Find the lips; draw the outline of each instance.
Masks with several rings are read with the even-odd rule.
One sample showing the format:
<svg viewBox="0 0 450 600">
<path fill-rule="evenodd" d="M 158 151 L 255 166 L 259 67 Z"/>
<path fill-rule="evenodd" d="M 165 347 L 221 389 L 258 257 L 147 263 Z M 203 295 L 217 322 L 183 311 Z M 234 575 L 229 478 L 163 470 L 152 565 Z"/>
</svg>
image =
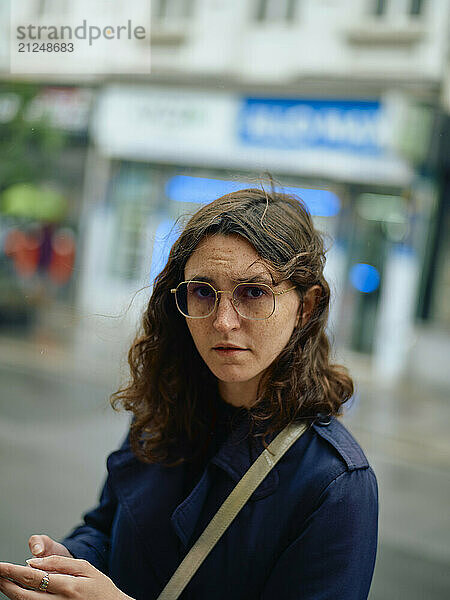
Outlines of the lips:
<svg viewBox="0 0 450 600">
<path fill-rule="evenodd" d="M 217 347 L 213 348 L 217 355 L 226 356 L 237 356 L 237 355 L 242 353 L 248 351 L 248 349 L 233 347 Z"/>
<path fill-rule="evenodd" d="M 223 345 L 218 345 L 213 348 L 213 349 L 218 350 L 246 350 L 246 348 L 239 347 L 239 346 L 225 344 Z"/>
</svg>

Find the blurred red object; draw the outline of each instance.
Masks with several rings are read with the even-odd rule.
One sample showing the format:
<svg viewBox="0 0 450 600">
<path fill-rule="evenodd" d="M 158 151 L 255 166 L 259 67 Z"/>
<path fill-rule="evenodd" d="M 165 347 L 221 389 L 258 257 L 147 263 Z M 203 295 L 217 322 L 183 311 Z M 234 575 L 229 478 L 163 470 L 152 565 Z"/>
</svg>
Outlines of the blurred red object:
<svg viewBox="0 0 450 600">
<path fill-rule="evenodd" d="M 61 285 L 69 280 L 73 271 L 75 259 L 75 237 L 72 231 L 66 227 L 52 233 L 50 228 L 44 226 L 41 230 L 37 228 L 27 232 L 16 229 L 10 230 L 5 237 L 4 248 L 4 253 L 12 259 L 15 270 L 21 277 L 28 278 L 32 276 L 37 272 L 47 272 L 51 280 L 55 283 Z"/>
<path fill-rule="evenodd" d="M 75 260 L 75 240 L 74 235 L 70 229 L 61 229 L 53 234 L 52 239 L 52 250 L 50 263 L 48 272 L 51 279 L 56 283 L 61 284 L 65 283 L 69 280 L 72 273 Z"/>
<path fill-rule="evenodd" d="M 31 277 L 36 271 L 39 263 L 41 239 L 37 232 L 28 233 L 16 229 L 10 231 L 6 236 L 4 246 L 5 254 L 12 258 L 16 271 L 23 277 Z"/>
</svg>

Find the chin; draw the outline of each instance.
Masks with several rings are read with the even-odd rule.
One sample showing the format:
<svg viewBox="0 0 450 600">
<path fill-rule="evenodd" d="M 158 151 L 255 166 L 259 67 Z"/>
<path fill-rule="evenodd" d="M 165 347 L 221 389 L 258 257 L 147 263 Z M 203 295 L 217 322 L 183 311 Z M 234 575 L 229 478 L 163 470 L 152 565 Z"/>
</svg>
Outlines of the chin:
<svg viewBox="0 0 450 600">
<path fill-rule="evenodd" d="M 250 374 L 238 369 L 231 369 L 233 368 L 226 369 L 222 368 L 220 369 L 216 369 L 209 367 L 212 372 L 220 381 L 228 383 L 237 382 L 243 382 L 252 379 L 255 375 L 250 373 Z"/>
<path fill-rule="evenodd" d="M 217 376 L 217 379 L 224 383 L 242 383 L 248 381 L 252 379 L 252 377 L 244 377 L 246 376 L 240 377 L 233 377 Z"/>
</svg>

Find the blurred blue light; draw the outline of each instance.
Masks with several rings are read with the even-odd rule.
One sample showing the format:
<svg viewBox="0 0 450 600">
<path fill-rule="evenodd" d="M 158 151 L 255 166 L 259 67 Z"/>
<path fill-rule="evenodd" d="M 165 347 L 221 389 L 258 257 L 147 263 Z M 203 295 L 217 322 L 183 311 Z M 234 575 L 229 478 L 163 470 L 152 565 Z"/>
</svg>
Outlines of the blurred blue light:
<svg viewBox="0 0 450 600">
<path fill-rule="evenodd" d="M 152 259 L 150 273 L 150 283 L 152 286 L 156 276 L 162 271 L 166 264 L 169 256 L 170 250 L 172 246 L 181 233 L 178 227 L 175 227 L 175 220 L 167 218 L 161 221 L 158 226 L 155 233 L 155 237 L 152 254 Z"/>
<path fill-rule="evenodd" d="M 374 267 L 368 264 L 362 263 L 356 263 L 350 270 L 350 280 L 353 286 L 358 290 L 364 293 L 371 293 L 379 287 L 380 277 L 378 270 Z"/>
<path fill-rule="evenodd" d="M 208 203 L 228 193 L 255 186 L 250 183 L 182 175 L 175 175 L 167 181 L 165 189 L 167 197 L 176 202 L 197 203 Z M 334 216 L 340 211 L 340 201 L 337 195 L 327 190 L 311 189 L 295 187 L 283 187 L 279 190 L 288 194 L 296 194 L 304 203 L 313 216 Z"/>
</svg>

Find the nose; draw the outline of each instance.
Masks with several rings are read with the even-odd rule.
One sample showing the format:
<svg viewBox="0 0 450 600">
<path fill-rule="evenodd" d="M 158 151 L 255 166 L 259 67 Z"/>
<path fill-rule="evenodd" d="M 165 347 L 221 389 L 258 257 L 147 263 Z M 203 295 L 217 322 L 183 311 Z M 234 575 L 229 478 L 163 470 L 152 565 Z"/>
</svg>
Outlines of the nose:
<svg viewBox="0 0 450 600">
<path fill-rule="evenodd" d="M 215 314 L 213 324 L 217 331 L 226 332 L 240 327 L 240 317 L 233 305 L 231 300 L 231 296 L 226 294 L 220 293 L 219 296 Z"/>
</svg>

